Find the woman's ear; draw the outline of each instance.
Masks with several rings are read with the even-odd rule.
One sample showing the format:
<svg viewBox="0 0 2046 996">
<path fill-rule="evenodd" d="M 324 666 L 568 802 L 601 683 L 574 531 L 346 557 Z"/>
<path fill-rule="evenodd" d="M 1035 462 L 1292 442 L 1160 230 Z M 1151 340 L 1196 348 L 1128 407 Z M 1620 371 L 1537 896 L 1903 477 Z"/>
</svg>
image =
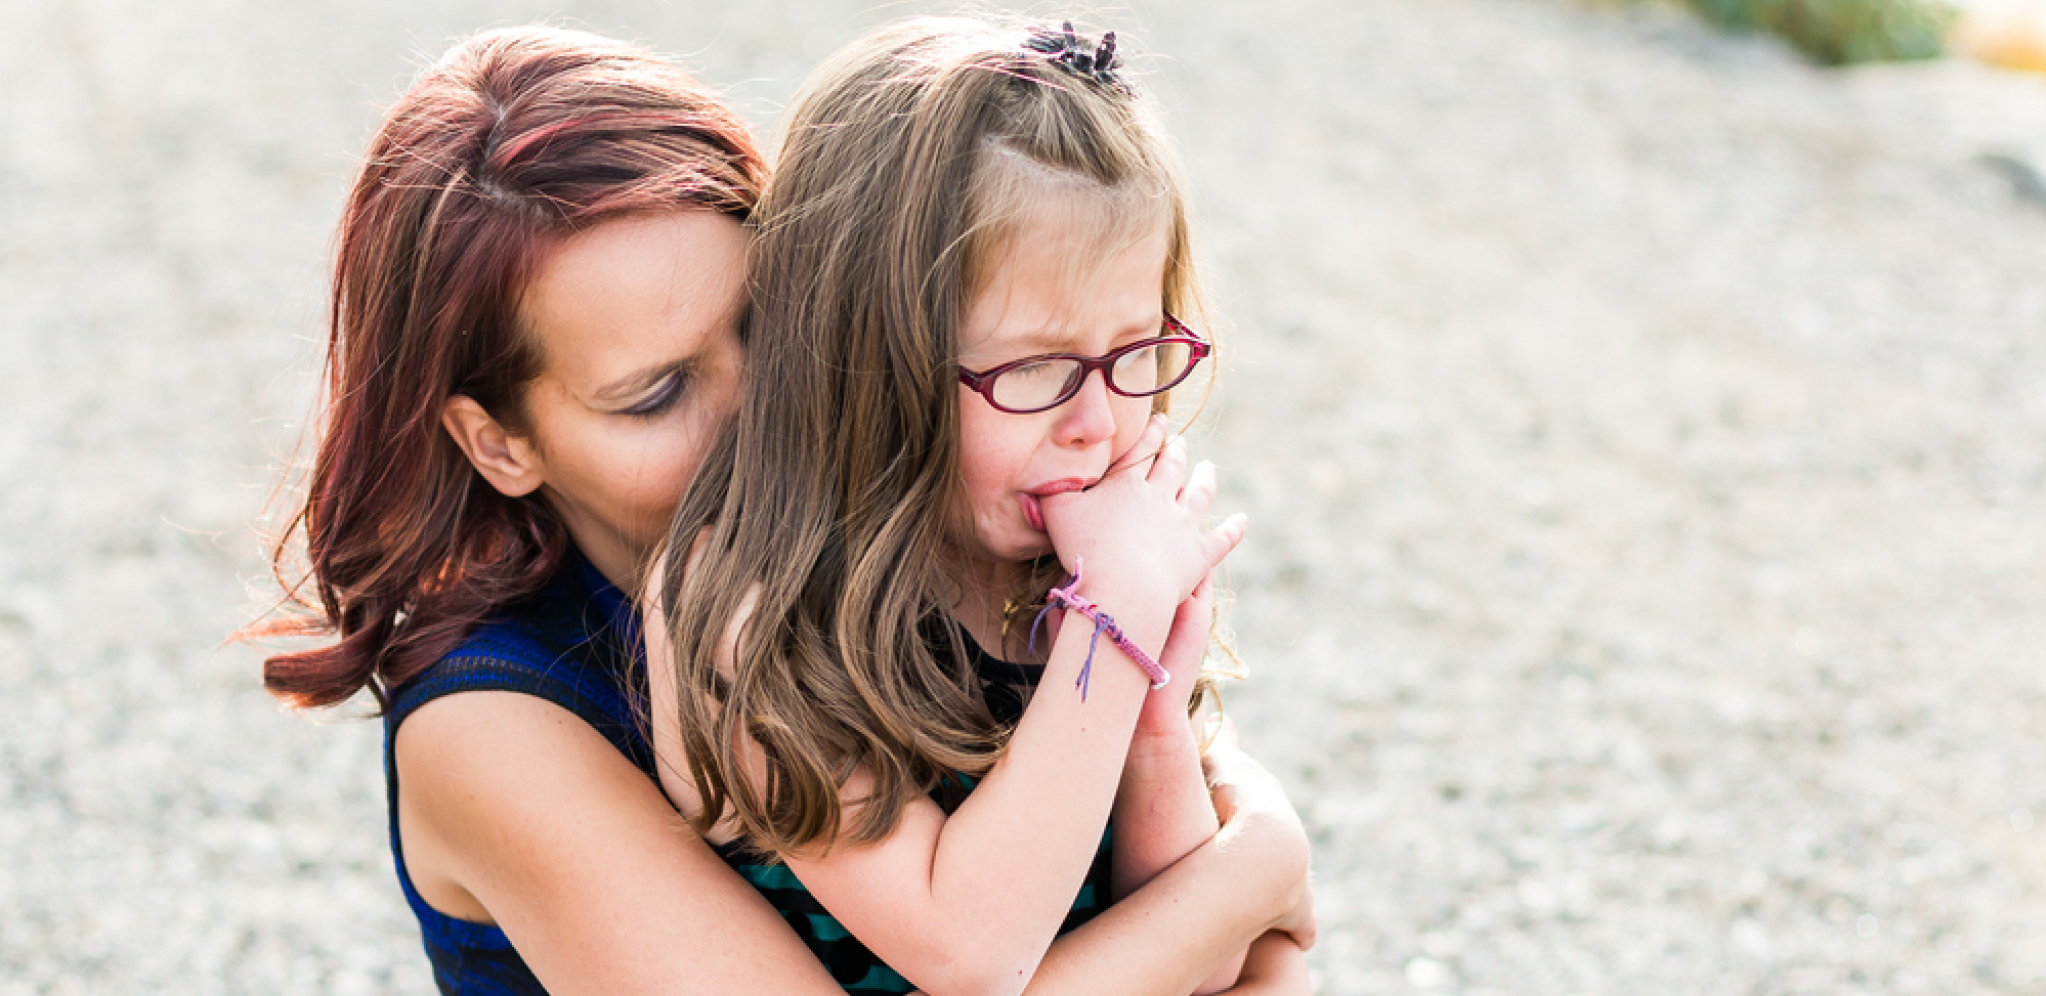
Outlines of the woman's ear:
<svg viewBox="0 0 2046 996">
<path fill-rule="evenodd" d="M 544 464 L 537 449 L 526 439 L 509 432 L 478 403 L 468 396 L 457 394 L 450 396 L 441 413 L 443 426 L 477 471 L 498 491 L 508 497 L 522 497 L 536 490 L 544 481 Z"/>
</svg>

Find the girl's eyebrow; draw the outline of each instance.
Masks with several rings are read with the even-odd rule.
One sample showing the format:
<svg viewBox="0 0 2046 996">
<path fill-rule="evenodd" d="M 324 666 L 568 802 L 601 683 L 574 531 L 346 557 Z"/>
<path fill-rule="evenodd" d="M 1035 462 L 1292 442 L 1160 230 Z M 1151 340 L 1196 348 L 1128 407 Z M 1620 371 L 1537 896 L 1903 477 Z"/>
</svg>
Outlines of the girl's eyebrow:
<svg viewBox="0 0 2046 996">
<path fill-rule="evenodd" d="M 1059 352 L 1072 352 L 1077 341 L 1089 330 L 1085 327 L 1071 326 L 1063 328 L 1047 325 L 1017 334 L 1008 344 L 1018 347 L 1046 353 Z M 1114 338 L 1121 338 L 1127 335 L 1154 335 L 1163 331 L 1162 309 L 1158 318 L 1118 323 L 1113 329 Z"/>
</svg>

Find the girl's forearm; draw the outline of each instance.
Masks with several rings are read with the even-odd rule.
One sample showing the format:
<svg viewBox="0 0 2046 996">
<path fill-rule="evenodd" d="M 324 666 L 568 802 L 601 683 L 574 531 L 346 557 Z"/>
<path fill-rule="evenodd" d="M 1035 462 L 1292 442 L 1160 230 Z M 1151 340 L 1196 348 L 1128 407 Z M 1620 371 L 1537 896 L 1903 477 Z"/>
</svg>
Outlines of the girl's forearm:
<svg viewBox="0 0 2046 996">
<path fill-rule="evenodd" d="M 1121 900 L 1215 835 L 1219 825 L 1201 766 L 1199 748 L 1190 723 L 1180 719 L 1161 730 L 1139 729 L 1132 743 L 1111 820 L 1115 828 L 1111 888 L 1114 898 Z M 1242 951 L 1227 959 L 1195 990 L 1201 993 L 1216 993 L 1235 985 L 1242 960 Z"/>
<path fill-rule="evenodd" d="M 1228 992 L 1229 996 L 1310 996 L 1311 981 L 1307 971 L 1305 953 L 1289 935 L 1278 931 L 1269 931 L 1253 942 L 1245 956 L 1238 981 Z"/>
<path fill-rule="evenodd" d="M 1135 996 L 1185 996 L 1196 991 L 1228 960 L 1234 960 L 1275 922 L 1277 910 L 1289 907 L 1286 876 L 1299 876 L 1299 870 L 1270 859 L 1283 846 L 1247 821 L 1205 841 L 1140 888 L 1081 927 L 1059 938 L 1050 948 L 1025 992 L 1026 996 L 1113 993 Z M 1241 991 L 1276 994 L 1305 993 L 1305 988 L 1265 988 L 1282 979 L 1283 953 L 1263 950 L 1246 967 L 1242 983 L 1259 987 Z"/>
<path fill-rule="evenodd" d="M 1000 761 L 949 818 L 930 808 L 906 818 L 886 840 L 870 847 L 836 846 L 816 856 L 791 858 L 790 866 L 835 915 L 877 955 L 929 992 L 1015 992 L 1033 974 L 1067 914 L 1096 852 L 1119 784 L 1148 677 L 1105 638 L 1095 649 L 1085 700 L 1074 687 L 1090 649 L 1092 627 L 1068 625 L 1056 637 L 1042 682 Z M 1168 620 L 1132 612 L 1123 627 L 1132 640 L 1155 649 L 1162 643 Z"/>
<path fill-rule="evenodd" d="M 933 865 L 934 886 L 949 874 L 953 897 L 1024 936 L 1037 935 L 1040 954 L 1056 935 L 1091 864 L 1117 793 L 1140 703 L 1148 690 L 1147 676 L 1105 640 L 1091 649 L 1094 656 L 1085 699 L 1073 686 L 1090 650 L 1091 626 L 1062 626 L 1041 684 L 999 764 L 947 822 Z M 1155 648 L 1163 642 L 1163 626 L 1152 637 L 1130 633 L 1141 644 Z"/>
<path fill-rule="evenodd" d="M 1110 821 L 1115 828 L 1112 894 L 1120 900 L 1213 835 L 1219 826 L 1200 764 L 1198 745 L 1186 723 L 1181 723 L 1173 733 L 1146 735 L 1141 731 L 1132 742 Z"/>
</svg>

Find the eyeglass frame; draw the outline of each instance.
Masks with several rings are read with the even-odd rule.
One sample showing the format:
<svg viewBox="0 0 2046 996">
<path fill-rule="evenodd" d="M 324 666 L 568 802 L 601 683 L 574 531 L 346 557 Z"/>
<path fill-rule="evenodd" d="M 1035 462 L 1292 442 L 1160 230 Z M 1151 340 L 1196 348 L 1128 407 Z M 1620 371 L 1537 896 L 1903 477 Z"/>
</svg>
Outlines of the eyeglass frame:
<svg viewBox="0 0 2046 996">
<path fill-rule="evenodd" d="M 961 366 L 958 370 L 960 382 L 980 396 L 993 408 L 1004 413 L 1024 415 L 1041 413 L 1063 405 L 1078 395 L 1091 374 L 1098 370 L 1102 373 L 1104 386 L 1117 395 L 1132 398 L 1153 397 L 1177 386 L 1188 378 L 1200 362 L 1212 355 L 1213 345 L 1168 313 L 1164 313 L 1162 325 L 1164 334 L 1132 342 L 1097 357 L 1068 353 L 1052 353 L 1029 356 L 977 372 Z M 1081 364 L 1082 372 L 1072 383 L 1071 389 L 1050 403 L 1037 407 L 1022 409 L 1011 408 L 996 401 L 993 395 L 993 384 L 1002 373 L 1028 365 L 1052 360 L 1072 360 Z M 1184 342 L 1189 346 L 1190 356 L 1186 368 L 1171 382 L 1144 393 L 1132 393 L 1121 390 L 1113 382 L 1112 370 L 1116 361 L 1126 354 L 1163 342 Z"/>
</svg>

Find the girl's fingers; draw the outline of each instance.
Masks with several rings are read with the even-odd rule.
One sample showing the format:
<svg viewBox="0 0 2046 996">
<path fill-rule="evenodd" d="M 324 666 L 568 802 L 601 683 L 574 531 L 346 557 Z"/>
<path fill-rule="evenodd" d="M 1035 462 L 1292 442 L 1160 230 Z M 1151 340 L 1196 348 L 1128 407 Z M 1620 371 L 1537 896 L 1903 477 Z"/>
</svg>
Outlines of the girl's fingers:
<svg viewBox="0 0 2046 996">
<path fill-rule="evenodd" d="M 1142 471 L 1146 475 L 1156 470 L 1156 458 L 1160 456 L 1169 439 L 1169 425 L 1164 416 L 1154 414 L 1147 423 L 1132 451 L 1134 453 L 1143 454 L 1151 458 L 1151 463 Z"/>
<path fill-rule="evenodd" d="M 1212 617 L 1212 602 L 1205 581 L 1176 609 L 1159 661 L 1173 677 L 1175 683 L 1197 672 L 1205 654 Z M 1182 694 L 1190 690 L 1191 684 L 1182 687 Z"/>
<path fill-rule="evenodd" d="M 1205 570 L 1212 571 L 1242 540 L 1247 530 L 1247 516 L 1239 511 L 1202 536 L 1201 551 L 1206 563 Z"/>
<path fill-rule="evenodd" d="M 1237 793 L 1233 783 L 1226 781 L 1216 781 L 1210 778 L 1211 803 L 1216 811 L 1219 823 L 1227 825 L 1233 819 L 1237 810 Z M 1204 755 L 1204 766 L 1207 761 Z"/>
<path fill-rule="evenodd" d="M 1137 440 L 1125 453 L 1115 459 L 1104 475 L 1104 479 L 1155 459 L 1167 438 L 1169 424 L 1164 415 L 1153 414 Z M 1139 474 L 1148 474 L 1150 468 L 1146 466 Z"/>
<path fill-rule="evenodd" d="M 1301 901 L 1292 912 L 1279 923 L 1276 928 L 1290 935 L 1294 941 L 1303 951 L 1311 949 L 1317 940 L 1318 927 L 1312 906 L 1311 887 L 1304 887 Z"/>
<path fill-rule="evenodd" d="M 1183 436 L 1174 436 L 1165 442 L 1150 470 L 1148 481 L 1166 489 L 1168 493 L 1177 493 L 1185 477 L 1187 462 L 1187 447 Z"/>
<path fill-rule="evenodd" d="M 1194 466 L 1179 494 L 1179 499 L 1183 507 L 1197 518 L 1204 516 L 1216 495 L 1216 474 L 1214 466 L 1211 462 L 1204 460 Z"/>
<path fill-rule="evenodd" d="M 1175 614 L 1175 627 L 1183 620 L 1190 629 L 1197 634 L 1200 653 L 1204 656 L 1208 633 L 1213 620 L 1213 607 L 1212 586 L 1208 575 L 1203 575 L 1201 582 L 1196 586 L 1188 597 L 1178 608 Z"/>
</svg>

